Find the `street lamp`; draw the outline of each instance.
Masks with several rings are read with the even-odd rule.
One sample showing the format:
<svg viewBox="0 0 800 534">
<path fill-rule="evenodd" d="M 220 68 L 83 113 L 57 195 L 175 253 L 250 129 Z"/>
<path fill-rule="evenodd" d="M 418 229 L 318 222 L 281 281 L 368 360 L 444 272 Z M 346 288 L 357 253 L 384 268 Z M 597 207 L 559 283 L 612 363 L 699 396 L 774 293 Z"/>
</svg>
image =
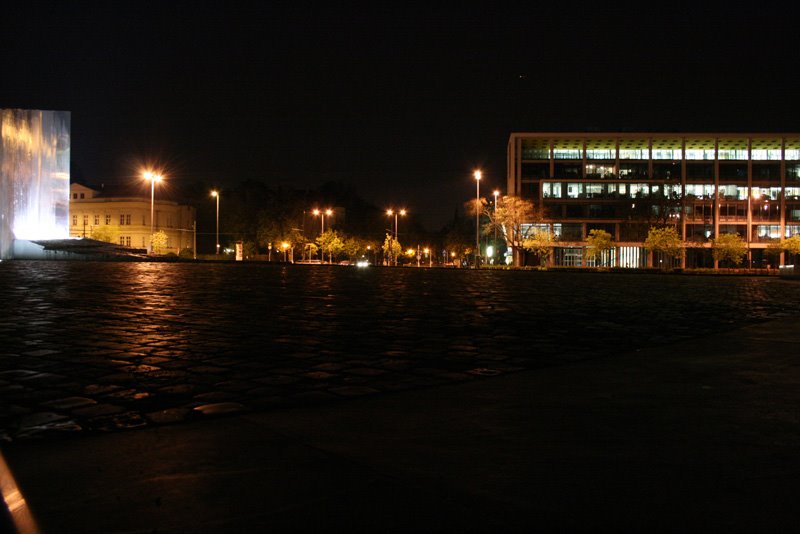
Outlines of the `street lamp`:
<svg viewBox="0 0 800 534">
<path fill-rule="evenodd" d="M 479 191 L 480 187 L 480 181 L 482 177 L 482 172 L 479 170 L 475 170 L 473 174 L 476 181 L 476 203 L 475 207 L 476 213 L 476 236 L 475 259 L 475 268 L 479 268 L 479 259 L 480 255 L 479 246 L 479 235 L 480 213 L 480 195 Z"/>
<path fill-rule="evenodd" d="M 220 254 L 219 229 L 219 205 L 220 195 L 218 191 L 212 189 L 211 196 L 216 198 L 216 255 Z"/>
<path fill-rule="evenodd" d="M 430 250 L 429 248 L 425 248 L 424 251 L 423 251 L 428 258 L 429 260 L 429 267 L 432 267 L 432 258 L 430 254 Z"/>
<path fill-rule="evenodd" d="M 150 246 L 150 252 L 153 253 L 153 245 L 152 241 L 154 232 L 154 188 L 156 182 L 161 182 L 163 179 L 162 175 L 153 173 L 149 171 L 145 171 L 143 175 L 145 180 L 150 181 L 151 185 L 151 223 Z"/>
<path fill-rule="evenodd" d="M 287 253 L 289 246 L 290 246 L 288 242 L 282 242 L 281 247 L 283 249 L 284 255 L 284 262 L 287 262 Z"/>
<path fill-rule="evenodd" d="M 394 241 L 390 249 L 390 262 L 392 258 L 395 266 L 397 265 L 397 259 L 393 252 L 394 242 L 397 242 L 398 234 L 398 215 L 405 216 L 407 212 L 405 209 L 400 209 L 399 211 L 391 209 L 386 210 L 386 214 L 390 216 L 394 215 L 395 220 L 394 235 Z"/>
<path fill-rule="evenodd" d="M 500 192 L 499 190 L 494 190 L 493 194 L 494 198 L 494 207 L 493 211 L 494 219 L 493 223 L 494 229 L 494 249 L 497 250 L 497 221 L 496 212 L 498 199 Z"/>
<path fill-rule="evenodd" d="M 323 211 L 315 208 L 312 212 L 314 216 L 321 216 L 321 232 L 320 237 L 324 232 L 324 225 L 325 215 L 330 216 L 334 213 L 331 209 L 327 209 Z M 321 262 L 324 263 L 324 244 L 322 240 L 320 241 Z"/>
</svg>

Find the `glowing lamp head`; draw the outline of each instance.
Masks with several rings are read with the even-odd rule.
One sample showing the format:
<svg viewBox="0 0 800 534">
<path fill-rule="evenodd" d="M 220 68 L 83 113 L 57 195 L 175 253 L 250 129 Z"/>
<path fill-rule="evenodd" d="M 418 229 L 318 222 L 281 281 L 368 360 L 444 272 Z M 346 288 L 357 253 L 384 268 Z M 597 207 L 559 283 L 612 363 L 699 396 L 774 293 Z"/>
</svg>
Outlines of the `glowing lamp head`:
<svg viewBox="0 0 800 534">
<path fill-rule="evenodd" d="M 218 196 L 218 192 L 216 190 L 212 190 L 211 192 L 211 196 L 213 197 L 217 197 Z"/>
<path fill-rule="evenodd" d="M 499 190 L 495 190 L 493 193 L 494 197 L 496 198 L 500 195 L 500 191 Z"/>
<path fill-rule="evenodd" d="M 482 177 L 482 171 L 478 170 L 475 170 L 473 174 L 474 178 L 478 181 L 480 181 Z"/>
<path fill-rule="evenodd" d="M 394 214 L 394 211 L 392 209 L 388 209 L 386 212 L 386 214 L 390 216 Z"/>
<path fill-rule="evenodd" d="M 329 209 L 328 208 L 325 212 L 326 215 L 331 216 L 333 214 L 333 210 Z"/>
<path fill-rule="evenodd" d="M 399 213 L 401 216 L 405 216 L 407 214 L 407 210 L 403 209 L 401 209 Z"/>
<path fill-rule="evenodd" d="M 153 183 L 161 182 L 163 180 L 163 176 L 161 174 L 157 174 L 150 171 L 145 171 L 143 174 L 144 179 Z"/>
<path fill-rule="evenodd" d="M 313 213 L 314 216 L 316 216 L 320 215 L 320 210 L 318 209 L 314 209 L 312 213 Z"/>
<path fill-rule="evenodd" d="M 283 242 L 282 241 L 281 246 L 284 250 L 288 249 L 290 245 L 289 244 L 288 242 Z"/>
</svg>

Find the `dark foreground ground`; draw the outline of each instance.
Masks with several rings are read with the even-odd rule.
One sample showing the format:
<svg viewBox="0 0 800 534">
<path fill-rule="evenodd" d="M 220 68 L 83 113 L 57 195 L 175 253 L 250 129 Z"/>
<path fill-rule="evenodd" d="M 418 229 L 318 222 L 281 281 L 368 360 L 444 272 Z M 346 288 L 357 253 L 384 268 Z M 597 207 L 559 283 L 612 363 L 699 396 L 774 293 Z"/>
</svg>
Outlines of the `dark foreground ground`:
<svg viewBox="0 0 800 534">
<path fill-rule="evenodd" d="M 793 501 L 799 490 L 800 344 L 800 284 L 771 279 L 551 273 L 221 265 L 6 262 L 0 264 L 0 337 L 0 419 L 5 437 L 4 455 L 35 520 L 44 531 L 241 531 L 253 526 L 284 530 L 412 531 L 615 529 L 682 530 L 698 527 L 732 530 L 788 529 L 800 518 Z"/>
</svg>

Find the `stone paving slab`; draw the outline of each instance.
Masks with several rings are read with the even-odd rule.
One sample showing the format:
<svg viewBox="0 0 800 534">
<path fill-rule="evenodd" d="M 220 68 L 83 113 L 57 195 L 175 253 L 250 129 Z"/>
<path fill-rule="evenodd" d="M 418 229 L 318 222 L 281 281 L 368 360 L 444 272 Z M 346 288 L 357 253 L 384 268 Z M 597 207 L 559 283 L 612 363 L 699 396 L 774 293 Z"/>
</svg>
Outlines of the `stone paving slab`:
<svg viewBox="0 0 800 534">
<path fill-rule="evenodd" d="M 456 532 L 613 531 L 674 532 L 679 531 L 782 532 L 794 530 L 800 518 L 795 496 L 800 492 L 800 419 L 800 370 L 798 318 L 787 318 L 678 343 L 492 378 L 388 395 L 369 395 L 351 401 L 261 412 L 125 433 L 91 434 L 79 440 L 18 441 L 5 447 L 6 457 L 43 531 L 107 532 L 120 531 L 240 532 L 257 530 L 359 532 Z"/>
<path fill-rule="evenodd" d="M 96 431 L 130 430 L 194 420 L 222 413 L 248 412 L 464 382 L 695 338 L 758 321 L 800 313 L 800 284 L 771 278 L 757 278 L 373 268 L 218 264 L 9 261 L 0 264 L 0 441 L 53 438 Z"/>
</svg>

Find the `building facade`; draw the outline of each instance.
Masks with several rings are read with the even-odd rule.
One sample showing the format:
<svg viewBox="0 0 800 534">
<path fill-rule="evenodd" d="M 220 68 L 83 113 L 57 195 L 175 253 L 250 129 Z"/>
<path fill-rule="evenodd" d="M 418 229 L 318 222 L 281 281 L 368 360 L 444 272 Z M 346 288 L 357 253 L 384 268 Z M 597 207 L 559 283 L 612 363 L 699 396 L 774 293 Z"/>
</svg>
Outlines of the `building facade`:
<svg viewBox="0 0 800 534">
<path fill-rule="evenodd" d="M 114 196 L 104 196 L 102 192 L 74 182 L 70 187 L 70 201 L 69 232 L 71 237 L 96 238 L 109 241 L 133 249 L 150 250 L 151 222 L 151 198 L 145 198 Z M 164 231 L 167 236 L 167 244 L 163 252 L 177 254 L 184 249 L 194 249 L 195 208 L 174 202 L 156 199 L 153 206 L 154 216 L 152 226 L 153 232 Z"/>
<path fill-rule="evenodd" d="M 614 239 L 616 245 L 604 262 L 609 265 L 625 267 L 657 266 L 668 259 L 655 257 L 643 248 L 650 226 L 674 225 L 686 244 L 686 256 L 675 266 L 714 267 L 710 241 L 723 234 L 737 234 L 748 244 L 747 264 L 754 267 L 775 266 L 781 258 L 767 253 L 769 243 L 800 234 L 800 134 L 586 133 L 512 133 L 508 145 L 507 193 L 533 201 L 544 218 L 537 223 L 554 237 L 554 248 L 549 261 L 556 265 L 592 265 L 586 254 L 586 239 L 592 229 L 606 230 Z"/>
</svg>

